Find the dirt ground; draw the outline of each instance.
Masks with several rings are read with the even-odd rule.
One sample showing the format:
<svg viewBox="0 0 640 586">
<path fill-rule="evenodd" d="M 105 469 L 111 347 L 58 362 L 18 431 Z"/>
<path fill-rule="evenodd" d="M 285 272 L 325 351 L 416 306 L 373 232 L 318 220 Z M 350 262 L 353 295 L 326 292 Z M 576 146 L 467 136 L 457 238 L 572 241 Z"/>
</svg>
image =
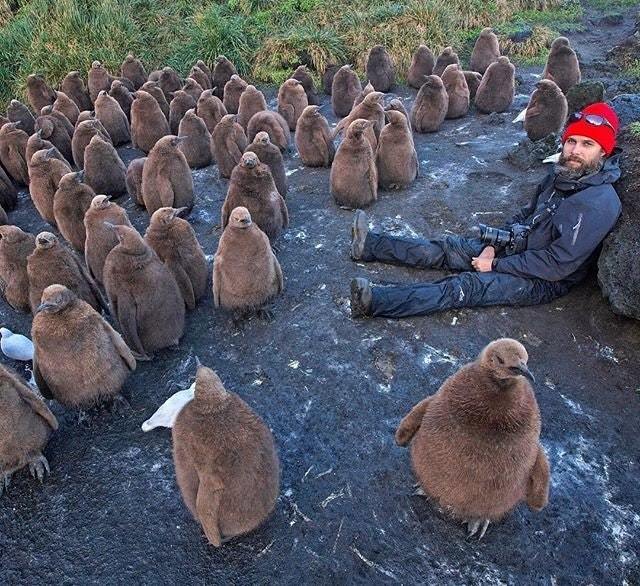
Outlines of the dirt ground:
<svg viewBox="0 0 640 586">
<path fill-rule="evenodd" d="M 640 584 L 640 435 L 640 324 L 614 315 L 603 300 L 594 277 L 564 298 L 546 306 L 452 311 L 418 319 L 352 321 L 349 316 L 348 283 L 353 276 L 367 276 L 377 283 L 412 282 L 434 278 L 440 274 L 377 264 L 354 264 L 347 255 L 351 212 L 337 208 L 328 191 L 328 170 L 303 169 L 296 154 L 287 157 L 291 226 L 280 239 L 278 255 L 285 275 L 285 292 L 274 304 L 274 322 L 251 319 L 238 329 L 224 312 L 214 311 L 211 294 L 189 316 L 179 349 L 160 353 L 152 363 L 142 363 L 124 388 L 132 408 L 121 417 L 103 411 L 87 426 L 77 425 L 74 414 L 52 405 L 62 424 L 46 450 L 52 473 L 41 485 L 21 471 L 0 501 L 0 584 L 392 584 Z M 401 417 L 461 365 L 473 359 L 486 343 L 503 335 L 517 338 L 527 346 L 543 421 L 542 440 L 551 463 L 552 483 L 549 507 L 537 514 L 522 506 L 500 524 L 491 525 L 483 541 L 466 540 L 464 528 L 442 516 L 424 498 L 411 495 L 413 481 L 408 451 L 394 445 L 393 433 Z M 218 371 L 226 385 L 249 402 L 273 430 L 282 464 L 281 494 L 273 516 L 259 530 L 216 549 L 210 546 L 184 506 L 175 482 L 169 429 L 143 434 L 139 427 L 169 395 L 190 385 L 195 373 L 195 356 Z M 542 68 L 520 68 L 516 102 L 507 114 L 487 116 L 473 112 L 462 120 L 447 121 L 437 135 L 415 135 L 421 170 L 419 179 L 407 191 L 382 194 L 369 211 L 373 227 L 401 234 L 433 235 L 467 230 L 479 221 L 489 224 L 504 221 L 530 194 L 546 170 L 519 171 L 504 159 L 525 134 L 511 121 L 524 106 Z M 220 233 L 217 223 L 227 184 L 212 167 L 194 172 L 198 200 L 190 219 L 208 256 L 214 254 Z M 631 31 L 633 20 L 629 13 L 622 24 L 589 26 L 591 32 L 568 35 L 582 56 L 585 77 L 603 77 L 602 71 L 591 64 Z M 11 219 L 32 233 L 46 228 L 24 193 Z M 30 331 L 30 318 L 0 306 L 1 324 L 24 334 Z M 124 197 L 122 202 L 138 229 L 145 230 L 148 216 Z M 399 91 L 408 108 L 416 92 L 402 87 Z M 127 162 L 137 154 L 127 147 L 120 152 Z M 328 106 L 322 111 L 335 123 Z"/>
</svg>

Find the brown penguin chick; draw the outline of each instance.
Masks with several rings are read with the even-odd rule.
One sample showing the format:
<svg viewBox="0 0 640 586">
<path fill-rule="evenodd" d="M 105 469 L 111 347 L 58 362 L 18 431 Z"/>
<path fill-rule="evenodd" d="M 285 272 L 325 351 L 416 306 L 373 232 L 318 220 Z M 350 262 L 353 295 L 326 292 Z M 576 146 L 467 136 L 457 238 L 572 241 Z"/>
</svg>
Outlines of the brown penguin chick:
<svg viewBox="0 0 640 586">
<path fill-rule="evenodd" d="M 77 252 L 84 254 L 86 235 L 84 224 L 84 216 L 96 194 L 92 188 L 83 182 L 84 171 L 66 174 L 61 178 L 54 196 L 53 212 L 57 227 L 62 235 Z"/>
<path fill-rule="evenodd" d="M 347 116 L 350 112 L 353 106 L 355 99 L 362 90 L 362 85 L 356 73 L 348 65 L 343 66 L 335 73 L 332 84 L 331 99 L 332 108 L 336 116 L 341 117 Z"/>
<path fill-rule="evenodd" d="M 533 390 L 527 379 L 534 380 L 527 367 L 528 356 L 525 348 L 515 340 L 499 339 L 488 345 L 481 353 L 476 361 L 466 365 L 445 381 L 436 394 L 419 402 L 401 422 L 396 433 L 396 441 L 401 447 L 411 442 L 411 458 L 414 471 L 424 492 L 455 518 L 468 522 L 471 536 L 483 525 L 480 536 L 484 534 L 488 523 L 502 518 L 524 500 L 532 510 L 540 511 L 548 503 L 549 465 L 540 441 L 540 414 Z"/>
<path fill-rule="evenodd" d="M 322 76 L 323 92 L 327 95 L 331 96 L 332 92 L 332 86 L 335 75 L 340 68 L 340 66 L 336 64 L 328 64 Z"/>
<path fill-rule="evenodd" d="M 112 145 L 116 147 L 129 142 L 131 140 L 130 131 L 130 126 L 126 115 L 116 100 L 108 94 L 108 90 L 101 90 L 95 102 L 95 113 L 96 117 L 102 124 L 111 138 Z"/>
<path fill-rule="evenodd" d="M 147 80 L 148 76 L 142 62 L 131 54 L 128 54 L 125 58 L 120 69 L 120 75 L 128 79 L 132 83 L 135 90 L 138 90 Z"/>
<path fill-rule="evenodd" d="M 166 100 L 170 103 L 172 98 L 172 94 L 180 90 L 183 84 L 182 80 L 176 71 L 170 67 L 164 67 L 161 73 L 158 81 L 159 85 L 165 96 Z"/>
<path fill-rule="evenodd" d="M 41 131 L 41 138 L 45 139 L 52 143 L 69 163 L 73 160 L 70 136 L 65 126 L 60 119 L 51 114 L 49 115 L 42 115 L 37 117 L 34 127 L 35 131 Z"/>
<path fill-rule="evenodd" d="M 579 62 L 575 52 L 570 46 L 567 37 L 558 37 L 552 43 L 551 48 L 542 76 L 543 79 L 550 79 L 556 83 L 566 95 L 566 92 L 581 81 L 581 72 Z"/>
<path fill-rule="evenodd" d="M 386 93 L 395 85 L 395 68 L 392 59 L 384 46 L 380 45 L 376 45 L 370 50 L 366 64 L 366 72 L 367 78 L 372 84 L 376 91 Z"/>
<path fill-rule="evenodd" d="M 35 238 L 32 234 L 22 231 L 19 227 L 11 225 L 2 225 L 0 229 L 0 291 L 7 302 L 14 310 L 30 312 L 29 285 L 27 270 L 27 258 L 35 248 Z"/>
<path fill-rule="evenodd" d="M 103 283 L 103 270 L 105 261 L 108 254 L 119 242 L 116 233 L 105 224 L 132 226 L 125 210 L 116 204 L 109 201 L 109 197 L 101 194 L 94 197 L 89 208 L 85 214 L 84 223 L 86 233 L 85 250 L 85 259 L 86 265 L 92 277 L 99 283 Z"/>
<path fill-rule="evenodd" d="M 419 133 L 435 132 L 439 129 L 446 116 L 448 109 L 448 95 L 442 80 L 437 75 L 431 75 L 426 78 L 425 82 L 418 92 L 414 101 L 410 114 L 413 130 Z"/>
<path fill-rule="evenodd" d="M 474 46 L 470 59 L 470 69 L 483 75 L 490 64 L 497 61 L 500 56 L 500 50 L 498 38 L 491 28 L 484 28 L 481 32 Z"/>
<path fill-rule="evenodd" d="M 239 162 L 248 143 L 243 127 L 236 122 L 237 115 L 229 114 L 222 118 L 215 128 L 212 134 L 212 146 L 213 152 L 219 171 L 220 176 L 224 178 L 229 178 L 234 168 Z"/>
<path fill-rule="evenodd" d="M 100 92 L 103 91 L 108 92 L 114 77 L 111 76 L 101 62 L 96 60 L 92 62 L 91 67 L 88 72 L 88 82 L 87 84 L 91 101 L 94 104 Z"/>
<path fill-rule="evenodd" d="M 209 542 L 216 547 L 231 538 L 254 530 L 263 523 L 274 509 L 279 492 L 279 462 L 273 436 L 261 418 L 236 394 L 226 391 L 217 375 L 208 368 L 199 365 L 195 385 L 194 398 L 178 414 L 172 429 L 174 463 L 177 481 L 187 508 L 200 524 Z"/>
<path fill-rule="evenodd" d="M 35 118 L 27 106 L 18 100 L 12 99 L 7 109 L 7 117 L 9 121 L 19 123 L 18 128 L 23 131 L 29 136 L 34 133 Z"/>
<path fill-rule="evenodd" d="M 314 85 L 314 81 L 306 66 L 307 65 L 300 65 L 294 72 L 291 77 L 291 78 L 299 81 L 303 87 L 307 97 L 308 105 L 316 105 L 320 104 Z"/>
<path fill-rule="evenodd" d="M 43 107 L 40 118 L 47 117 L 53 121 L 62 129 L 66 132 L 70 140 L 72 139 L 74 132 L 74 126 L 66 116 L 61 112 L 53 109 L 53 105 Z M 34 130 L 38 130 L 38 123 L 34 124 Z"/>
<path fill-rule="evenodd" d="M 470 94 L 463 71 L 459 65 L 453 64 L 446 67 L 441 78 L 447 92 L 448 98 L 448 107 L 446 117 L 448 119 L 455 119 L 464 116 L 468 113 L 470 102 Z"/>
<path fill-rule="evenodd" d="M 75 102 L 62 92 L 56 92 L 56 99 L 52 107 L 53 112 L 58 112 L 66 117 L 74 128 L 77 122 L 80 112 Z"/>
<path fill-rule="evenodd" d="M 216 126 L 223 117 L 227 115 L 227 111 L 221 100 L 213 94 L 213 90 L 209 89 L 202 92 L 196 104 L 196 113 L 205 123 L 210 133 L 213 133 Z"/>
<path fill-rule="evenodd" d="M 76 103 L 80 112 L 93 109 L 93 105 L 89 96 L 88 91 L 80 74 L 78 71 L 71 71 L 64 78 L 61 85 L 61 91 Z"/>
<path fill-rule="evenodd" d="M 185 302 L 187 308 L 191 310 L 195 309 L 197 301 L 205 295 L 207 287 L 208 267 L 205 255 L 189 222 L 177 216 L 183 210 L 166 207 L 157 209 L 152 215 L 149 226 L 146 231 L 144 238 L 147 243 L 164 263 L 174 276 Z"/>
<path fill-rule="evenodd" d="M 37 113 L 45 106 L 53 104 L 56 98 L 55 91 L 49 86 L 41 75 L 31 74 L 27 77 L 26 86 L 27 99 L 33 110 Z"/>
<path fill-rule="evenodd" d="M 91 138 L 89 145 L 85 148 L 84 160 L 85 182 L 98 194 L 117 196 L 126 193 L 126 168 L 113 145 L 98 134 Z"/>
<path fill-rule="evenodd" d="M 136 357 L 145 360 L 150 359 L 153 352 L 169 346 L 177 345 L 183 334 L 185 317 L 185 303 L 175 279 L 169 269 L 142 238 L 134 228 L 118 225 L 113 227 L 119 242 L 108 254 L 104 267 L 104 283 L 113 315 L 117 321 L 124 338 Z"/>
<path fill-rule="evenodd" d="M 190 71 L 189 77 L 198 83 L 203 90 L 211 89 L 211 81 L 208 75 L 198 66 L 194 65 Z"/>
<path fill-rule="evenodd" d="M 299 119 L 295 136 L 295 143 L 302 162 L 305 166 L 314 167 L 330 167 L 332 163 L 335 153 L 335 148 L 333 143 L 332 134 L 327 120 L 319 111 L 320 107 L 316 105 L 306 107 Z"/>
<path fill-rule="evenodd" d="M 370 120 L 359 119 L 352 122 L 348 128 L 344 139 L 338 148 L 331 168 L 330 177 L 331 192 L 338 205 L 354 209 L 365 207 L 377 199 L 378 176 L 375 159 L 375 155 L 367 138 L 367 130 L 374 124 Z"/>
<path fill-rule="evenodd" d="M 190 211 L 194 204 L 193 181 L 190 169 L 187 161 L 179 146 L 183 139 L 171 134 L 160 139 L 149 153 L 148 158 L 143 169 L 142 194 L 146 209 L 150 215 L 161 207 L 187 207 Z"/>
<path fill-rule="evenodd" d="M 220 239 L 217 251 L 214 257 L 213 286 L 214 305 L 228 310 L 241 311 L 251 311 L 259 308 L 283 290 L 283 278 L 280 265 L 271 247 L 268 237 L 253 220 L 248 208 L 238 206 L 231 211 L 228 223 Z"/>
<path fill-rule="evenodd" d="M 437 58 L 433 70 L 432 75 L 441 76 L 447 66 L 451 64 L 456 64 L 460 65 L 459 56 L 453 51 L 452 47 L 446 47 L 440 54 Z"/>
<path fill-rule="evenodd" d="M 111 97 L 117 101 L 128 120 L 130 120 L 131 105 L 134 101 L 134 97 L 127 87 L 119 80 L 115 79 L 112 83 L 109 92 L 110 97 Z"/>
<path fill-rule="evenodd" d="M 502 56 L 496 62 L 491 64 L 485 73 L 476 93 L 475 102 L 476 108 L 482 113 L 502 112 L 506 111 L 511 105 L 513 101 L 515 90 L 515 66 L 509 61 L 508 57 Z"/>
<path fill-rule="evenodd" d="M 45 289 L 33 320 L 31 333 L 34 345 L 34 375 L 39 388 L 45 397 L 56 400 L 64 406 L 73 409 L 87 409 L 104 402 L 116 400 L 128 375 L 136 369 L 136 361 L 131 351 L 122 338 L 99 313 L 67 287 L 57 283 L 49 286 Z"/>
<path fill-rule="evenodd" d="M 225 85 L 224 90 L 224 95 L 223 104 L 227 112 L 231 114 L 238 114 L 240 97 L 248 85 L 241 77 L 236 74 L 235 73 Z"/>
<path fill-rule="evenodd" d="M 230 213 L 237 207 L 241 206 L 246 207 L 257 225 L 272 241 L 276 239 L 283 229 L 288 226 L 289 220 L 288 210 L 285 201 L 278 191 L 268 166 L 260 161 L 256 154 L 251 151 L 243 154 L 240 162 L 232 172 L 225 201 L 222 207 L 221 218 L 221 224 L 224 229 L 228 225 Z"/>
<path fill-rule="evenodd" d="M 155 82 L 159 82 L 161 74 L 162 74 L 162 70 L 154 70 L 149 73 L 148 79 L 147 81 Z"/>
<path fill-rule="evenodd" d="M 67 163 L 57 158 L 54 149 L 36 151 L 28 165 L 30 182 L 29 189 L 31 200 L 43 219 L 52 225 L 56 225 L 53 210 L 54 195 L 57 190 L 60 179 L 66 174 L 72 171 L 70 167 Z"/>
<path fill-rule="evenodd" d="M 220 55 L 216 60 L 212 75 L 212 88 L 215 88 L 215 95 L 222 100 L 224 96 L 224 88 L 227 82 L 231 79 L 232 75 L 237 74 L 236 68 L 232 62 L 223 55 Z"/>
<path fill-rule="evenodd" d="M 199 83 L 192 78 L 187 78 L 181 90 L 188 94 L 197 102 L 204 89 Z"/>
<path fill-rule="evenodd" d="M 401 113 L 406 117 L 409 122 L 410 120 L 409 115 L 402 101 L 398 98 L 393 98 L 385 108 L 385 112 L 393 110 L 393 111 L 397 111 Z"/>
<path fill-rule="evenodd" d="M 467 84 L 470 94 L 470 101 L 474 100 L 479 86 L 481 82 L 483 77 L 480 73 L 473 71 L 463 71 Z"/>
<path fill-rule="evenodd" d="M 205 123 L 201 118 L 197 116 L 194 109 L 191 109 L 186 112 L 179 125 L 178 136 L 183 139 L 179 146 L 185 157 L 190 168 L 199 168 L 208 166 L 212 164 L 213 157 L 212 148 L 212 137 Z"/>
<path fill-rule="evenodd" d="M 418 161 L 411 131 L 407 117 L 400 112 L 391 109 L 385 114 L 389 123 L 382 129 L 376 154 L 376 161 L 378 173 L 378 179 L 380 187 L 387 190 L 404 188 L 414 181 L 418 174 Z"/>
<path fill-rule="evenodd" d="M 72 149 L 73 161 L 79 169 L 84 169 L 85 152 L 86 148 L 94 136 L 98 135 L 104 140 L 111 143 L 111 139 L 107 131 L 99 120 L 95 119 L 90 119 L 79 123 L 74 134 L 72 141 Z"/>
<path fill-rule="evenodd" d="M 95 112 L 92 110 L 84 110 L 86 111 L 81 111 L 78 117 L 78 119 L 76 123 L 76 127 L 82 122 L 89 120 L 95 120 Z"/>
<path fill-rule="evenodd" d="M 107 306 L 95 282 L 90 276 L 84 266 L 72 251 L 62 244 L 55 235 L 49 232 L 41 232 L 35 238 L 36 245 L 35 250 L 27 257 L 27 272 L 29 280 L 29 294 L 31 309 L 34 316 L 41 301 L 42 293 L 49 285 L 57 283 L 67 287 L 98 311 Z"/>
<path fill-rule="evenodd" d="M 407 81 L 410 86 L 416 89 L 420 89 L 425 81 L 425 77 L 432 75 L 435 64 L 435 58 L 431 50 L 426 45 L 420 45 L 413 54 L 411 63 L 407 75 Z"/>
<path fill-rule="evenodd" d="M 127 167 L 126 180 L 127 192 L 134 203 L 144 207 L 144 201 L 142 195 L 142 177 L 144 164 L 148 157 L 140 157 L 132 160 Z"/>
<path fill-rule="evenodd" d="M 264 131 L 268 133 L 271 141 L 274 144 L 283 152 L 289 149 L 291 141 L 291 133 L 288 123 L 279 113 L 270 110 L 266 110 L 255 113 L 249 121 L 247 128 L 247 137 L 249 141 L 253 141 L 258 132 Z"/>
<path fill-rule="evenodd" d="M 343 129 L 348 128 L 351 123 L 357 119 L 364 119 L 372 122 L 370 129 L 366 131 L 366 135 L 374 152 L 377 147 L 377 141 L 385 122 L 383 101 L 384 95 L 380 92 L 372 92 L 367 94 L 361 103 L 353 108 L 349 115 L 342 119 L 337 125 L 334 130 L 334 137 L 338 135 Z"/>
<path fill-rule="evenodd" d="M 374 92 L 374 86 L 369 81 L 355 99 L 353 105 L 353 109 L 360 104 L 368 94 Z"/>
<path fill-rule="evenodd" d="M 202 60 L 197 60 L 195 66 L 199 68 L 206 76 L 209 80 L 209 88 L 206 89 L 213 88 L 213 75 L 211 70 L 209 66 Z"/>
<path fill-rule="evenodd" d="M 17 189 L 0 164 L 0 204 L 5 211 L 10 211 L 16 208 L 18 194 Z"/>
<path fill-rule="evenodd" d="M 52 143 L 46 140 L 41 138 L 41 131 L 37 131 L 28 138 L 25 154 L 25 159 L 28 165 L 34 153 L 40 150 L 48 150 L 52 149 L 53 156 L 64 162 L 69 163 Z"/>
<path fill-rule="evenodd" d="M 148 153 L 161 138 L 170 134 L 169 124 L 156 99 L 150 94 L 142 90 L 138 90 L 134 95 L 134 101 L 131 106 L 131 140 L 134 147 L 146 153 Z"/>
<path fill-rule="evenodd" d="M 269 136 L 267 132 L 262 131 L 257 133 L 252 143 L 247 146 L 245 152 L 253 152 L 257 155 L 260 162 L 265 164 L 269 167 L 277 189 L 281 196 L 285 198 L 288 190 L 286 171 L 282 154 L 279 148 L 270 141 Z"/>
<path fill-rule="evenodd" d="M 264 94 L 252 85 L 248 85 L 240 97 L 237 118 L 237 122 L 247 131 L 249 122 L 255 113 L 262 111 L 266 111 L 268 110 Z"/>
<path fill-rule="evenodd" d="M 291 131 L 295 131 L 297 120 L 308 103 L 307 97 L 301 82 L 294 79 L 287 79 L 280 87 L 278 93 L 278 112 L 287 122 Z"/>
<path fill-rule="evenodd" d="M 40 397 L 25 384 L 14 371 L 0 364 L 0 437 L 0 496 L 9 484 L 13 473 L 28 465 L 31 475 L 42 481 L 49 468 L 48 461 L 42 453 L 53 431 L 57 430 L 58 426 L 57 420 Z"/>
<path fill-rule="evenodd" d="M 543 79 L 538 82 L 527 107 L 524 122 L 524 128 L 530 140 L 535 141 L 540 140 L 551 134 L 560 132 L 567 118 L 568 110 L 567 99 L 559 86 L 554 82 L 548 79 Z"/>
<path fill-rule="evenodd" d="M 146 81 L 140 89 L 145 92 L 149 93 L 155 99 L 164 115 L 168 124 L 169 118 L 169 104 L 163 92 L 160 87 L 158 82 L 150 81 Z"/>
<path fill-rule="evenodd" d="M 173 93 L 173 98 L 170 103 L 169 125 L 171 134 L 176 135 L 178 134 L 179 126 L 180 122 L 187 111 L 196 108 L 196 102 L 192 96 L 182 90 L 179 90 Z"/>
<path fill-rule="evenodd" d="M 10 177 L 19 185 L 29 185 L 29 180 L 28 167 L 26 159 L 26 148 L 29 137 L 26 132 L 19 128 L 20 122 L 10 122 L 3 125 L 0 129 L 0 161 Z"/>
</svg>

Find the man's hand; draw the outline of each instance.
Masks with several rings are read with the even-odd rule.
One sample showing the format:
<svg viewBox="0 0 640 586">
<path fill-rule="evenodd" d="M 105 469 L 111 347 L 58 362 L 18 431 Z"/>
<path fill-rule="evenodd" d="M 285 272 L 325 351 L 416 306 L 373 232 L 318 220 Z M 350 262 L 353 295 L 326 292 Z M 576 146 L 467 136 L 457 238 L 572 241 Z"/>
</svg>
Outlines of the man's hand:
<svg viewBox="0 0 640 586">
<path fill-rule="evenodd" d="M 491 246 L 489 246 L 484 248 L 478 257 L 473 257 L 471 263 L 473 267 L 479 272 L 492 272 L 492 262 L 495 257 L 495 249 Z"/>
</svg>

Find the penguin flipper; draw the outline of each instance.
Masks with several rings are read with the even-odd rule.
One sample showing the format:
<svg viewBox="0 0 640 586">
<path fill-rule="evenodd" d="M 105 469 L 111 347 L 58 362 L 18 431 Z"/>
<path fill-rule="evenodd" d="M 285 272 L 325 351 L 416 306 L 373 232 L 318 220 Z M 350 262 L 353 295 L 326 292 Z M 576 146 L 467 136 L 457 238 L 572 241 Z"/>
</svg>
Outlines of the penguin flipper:
<svg viewBox="0 0 640 586">
<path fill-rule="evenodd" d="M 405 446 L 411 441 L 415 434 L 421 426 L 422 420 L 431 400 L 431 397 L 427 397 L 413 407 L 409 413 L 401 421 L 395 434 L 396 443 L 400 446 Z"/>
<path fill-rule="evenodd" d="M 16 389 L 20 398 L 32 408 L 34 412 L 47 422 L 47 423 L 54 431 L 58 429 L 58 423 L 56 418 L 43 401 L 32 391 L 25 386 L 21 385 L 17 385 Z M 35 369 L 35 363 L 34 365 L 34 371 Z"/>
<path fill-rule="evenodd" d="M 548 499 L 550 476 L 549 464 L 543 448 L 539 444 L 538 449 L 537 457 L 530 473 L 527 489 L 526 500 L 528 507 L 535 511 L 539 511 L 547 505 Z"/>
<path fill-rule="evenodd" d="M 284 199 L 281 195 L 278 194 L 281 212 L 282 216 L 283 228 L 287 228 L 289 225 L 289 218 L 288 209 L 286 203 Z"/>
<path fill-rule="evenodd" d="M 179 263 L 173 262 L 165 262 L 167 267 L 175 277 L 181 293 L 185 301 L 186 307 L 190 310 L 195 309 L 196 305 L 195 295 L 191 281 L 183 267 Z"/>
<path fill-rule="evenodd" d="M 196 511 L 200 522 L 207 538 L 214 547 L 219 547 L 223 542 L 219 527 L 219 508 L 224 488 L 224 484 L 216 474 L 206 473 L 198 476 L 200 480 L 196 500 Z"/>
<path fill-rule="evenodd" d="M 283 276 L 281 266 L 274 253 L 272 252 L 275 271 L 276 272 L 277 290 L 278 294 L 282 292 L 284 287 Z"/>
<path fill-rule="evenodd" d="M 136 361 L 130 349 L 125 342 L 120 334 L 113 329 L 109 323 L 103 320 L 103 324 L 107 333 L 109 336 L 116 350 L 126 364 L 130 371 L 134 371 L 136 368 Z"/>
<path fill-rule="evenodd" d="M 117 315 L 119 324 L 128 346 L 134 352 L 143 357 L 148 356 L 140 340 L 137 328 L 137 324 L 135 306 L 135 300 L 127 293 L 119 295 L 117 306 Z"/>
<path fill-rule="evenodd" d="M 53 394 L 51 390 L 48 386 L 38 366 L 37 359 L 36 351 L 34 349 L 33 364 L 33 372 L 35 381 L 38 388 L 42 395 L 47 399 L 54 399 Z"/>
</svg>

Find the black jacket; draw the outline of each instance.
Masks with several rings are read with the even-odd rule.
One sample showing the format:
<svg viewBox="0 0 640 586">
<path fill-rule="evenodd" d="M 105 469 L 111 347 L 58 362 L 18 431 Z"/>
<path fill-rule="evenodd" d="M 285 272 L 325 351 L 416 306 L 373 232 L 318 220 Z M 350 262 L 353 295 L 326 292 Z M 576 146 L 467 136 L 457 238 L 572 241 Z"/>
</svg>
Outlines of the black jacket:
<svg viewBox="0 0 640 586">
<path fill-rule="evenodd" d="M 527 224 L 538 214 L 542 214 L 541 220 L 536 224 L 528 235 L 525 252 L 499 258 L 493 263 L 495 271 L 529 278 L 533 277 L 551 281 L 567 280 L 574 283 L 584 278 L 588 270 L 590 262 L 599 249 L 603 240 L 615 225 L 621 212 L 621 203 L 612 184 L 621 176 L 618 164 L 619 154 L 606 159 L 602 169 L 597 173 L 574 180 L 569 180 L 552 172 L 540 185 L 532 201 L 515 216 L 510 224 L 518 223 Z M 558 204 L 553 213 L 546 212 L 549 202 Z"/>
</svg>

